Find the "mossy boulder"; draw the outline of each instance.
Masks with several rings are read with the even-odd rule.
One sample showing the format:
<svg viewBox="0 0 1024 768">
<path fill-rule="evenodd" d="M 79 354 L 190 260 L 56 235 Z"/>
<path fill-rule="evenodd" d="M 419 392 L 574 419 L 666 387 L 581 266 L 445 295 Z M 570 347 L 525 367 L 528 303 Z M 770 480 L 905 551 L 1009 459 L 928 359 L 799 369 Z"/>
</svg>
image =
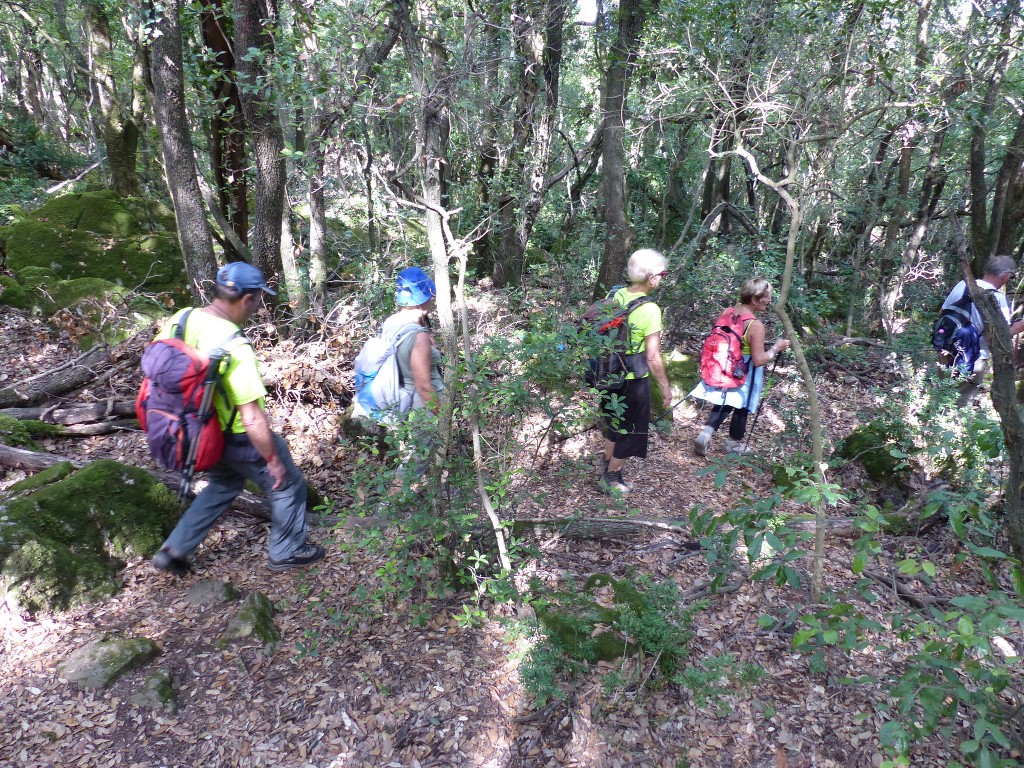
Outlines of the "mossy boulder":
<svg viewBox="0 0 1024 768">
<path fill-rule="evenodd" d="M 875 419 L 857 427 L 837 445 L 835 455 L 847 461 L 855 461 L 861 464 L 870 478 L 878 482 L 889 485 L 904 485 L 910 469 L 906 461 L 915 451 L 911 431 L 906 423 L 898 419 Z"/>
<path fill-rule="evenodd" d="M 216 643 L 217 648 L 224 649 L 237 640 L 252 639 L 263 643 L 264 654 L 271 655 L 276 649 L 280 640 L 280 634 L 273 622 L 273 605 L 263 593 L 256 592 L 251 594 L 242 602 L 236 615 Z"/>
<path fill-rule="evenodd" d="M 44 482 L 22 481 L 0 504 L 0 590 L 27 612 L 63 610 L 117 593 L 116 575 L 126 557 L 150 557 L 159 547 L 180 514 L 180 506 L 172 492 L 141 469 L 101 459 L 58 480 L 52 475 Z M 55 476 L 67 470 L 51 468 Z"/>
<path fill-rule="evenodd" d="M 678 400 L 686 396 L 696 385 L 700 379 L 699 366 L 699 358 L 686 354 L 674 349 L 665 360 L 666 371 L 672 390 L 673 400 Z"/>
<path fill-rule="evenodd" d="M 38 304 L 46 314 L 56 314 L 50 322 L 65 329 L 85 349 L 98 343 L 117 344 L 166 315 L 166 307 L 143 297 L 132 297 L 127 288 L 101 278 L 86 277 L 69 280 L 59 280 L 38 291 Z"/>
<path fill-rule="evenodd" d="M 52 200 L 28 216 L 0 230 L 0 236 L 6 245 L 7 267 L 16 272 L 29 267 L 40 267 L 52 270 L 58 278 L 68 280 L 85 277 L 101 278 L 129 288 L 142 286 L 151 291 L 170 291 L 184 284 L 183 268 L 172 218 L 167 217 L 161 209 L 144 201 L 122 200 L 109 190 L 66 195 Z"/>
<path fill-rule="evenodd" d="M 17 309 L 28 310 L 33 306 L 33 298 L 29 293 L 15 278 L 5 275 L 0 275 L 0 304 L 12 307 Z"/>
<path fill-rule="evenodd" d="M 77 685 L 83 690 L 94 689 L 105 689 L 125 673 L 142 665 L 159 655 L 161 649 L 154 641 L 143 637 L 124 637 L 113 635 L 107 635 L 72 652 L 59 668 L 59 672 L 62 678 Z"/>
</svg>

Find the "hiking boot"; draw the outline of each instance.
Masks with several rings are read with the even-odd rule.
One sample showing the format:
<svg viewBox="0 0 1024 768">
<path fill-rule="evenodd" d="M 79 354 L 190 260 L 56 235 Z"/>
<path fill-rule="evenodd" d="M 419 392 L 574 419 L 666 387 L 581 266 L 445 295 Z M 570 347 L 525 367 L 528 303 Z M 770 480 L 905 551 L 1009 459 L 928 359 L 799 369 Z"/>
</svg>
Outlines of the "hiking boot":
<svg viewBox="0 0 1024 768">
<path fill-rule="evenodd" d="M 281 560 L 268 559 L 267 567 L 272 571 L 277 572 L 281 572 L 296 568 L 304 567 L 319 561 L 325 557 L 325 549 L 321 546 L 307 542 L 288 558 Z"/>
<path fill-rule="evenodd" d="M 753 449 L 742 441 L 740 441 L 730 438 L 725 441 L 723 446 L 724 452 L 729 453 L 743 455 L 750 455 L 753 453 Z"/>
<path fill-rule="evenodd" d="M 598 460 L 597 466 L 598 474 L 602 478 L 607 471 L 609 461 L 603 457 Z"/>
<path fill-rule="evenodd" d="M 714 431 L 708 428 L 705 428 L 699 433 L 694 442 L 694 448 L 695 454 L 702 457 L 706 456 Z"/>
<path fill-rule="evenodd" d="M 178 557 L 172 554 L 171 550 L 165 547 L 160 549 L 151 560 L 151 564 L 155 569 L 166 572 L 179 577 L 184 576 L 191 570 L 191 565 L 187 559 L 183 557 Z"/>
<path fill-rule="evenodd" d="M 620 471 L 610 472 L 606 470 L 598 484 L 598 488 L 604 493 L 610 495 L 617 493 L 621 495 L 628 495 L 633 491 L 634 487 L 633 483 L 623 479 Z"/>
</svg>

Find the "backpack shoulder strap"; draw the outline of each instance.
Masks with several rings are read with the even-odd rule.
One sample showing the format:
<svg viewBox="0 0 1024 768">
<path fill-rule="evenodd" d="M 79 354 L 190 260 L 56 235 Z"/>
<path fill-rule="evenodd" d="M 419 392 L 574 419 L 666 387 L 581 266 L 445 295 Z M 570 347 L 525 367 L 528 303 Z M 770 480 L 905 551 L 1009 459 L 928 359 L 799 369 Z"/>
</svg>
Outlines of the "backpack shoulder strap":
<svg viewBox="0 0 1024 768">
<path fill-rule="evenodd" d="M 190 307 L 185 310 L 180 316 L 175 324 L 172 337 L 181 341 L 184 341 L 185 331 L 187 321 L 194 308 Z"/>
<path fill-rule="evenodd" d="M 627 316 L 640 306 L 646 303 L 649 303 L 653 300 L 648 296 L 644 295 L 632 300 L 625 306 L 625 313 Z"/>
<path fill-rule="evenodd" d="M 426 328 L 417 323 L 410 323 L 401 327 L 392 333 L 385 337 L 382 328 L 379 334 L 381 338 L 385 338 L 396 350 L 405 340 L 421 331 L 426 331 Z"/>
</svg>

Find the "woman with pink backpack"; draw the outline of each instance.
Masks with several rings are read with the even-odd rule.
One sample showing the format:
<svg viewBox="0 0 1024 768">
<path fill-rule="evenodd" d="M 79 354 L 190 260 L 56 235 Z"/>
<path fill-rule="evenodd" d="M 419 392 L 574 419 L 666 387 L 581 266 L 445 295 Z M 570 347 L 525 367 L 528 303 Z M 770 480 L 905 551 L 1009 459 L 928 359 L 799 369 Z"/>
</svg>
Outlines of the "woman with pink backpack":
<svg viewBox="0 0 1024 768">
<path fill-rule="evenodd" d="M 741 287 L 739 303 L 723 312 L 705 343 L 701 355 L 701 370 L 702 380 L 689 395 L 713 405 L 706 424 L 693 443 L 696 455 L 706 456 L 714 433 L 730 416 L 729 435 L 723 446 L 726 453 L 749 454 L 753 451 L 744 441 L 749 413 L 757 409 L 764 386 L 764 365 L 790 346 L 789 340 L 781 339 L 765 350 L 765 325 L 754 316 L 765 310 L 772 301 L 772 287 L 766 279 L 756 276 L 745 281 Z"/>
</svg>

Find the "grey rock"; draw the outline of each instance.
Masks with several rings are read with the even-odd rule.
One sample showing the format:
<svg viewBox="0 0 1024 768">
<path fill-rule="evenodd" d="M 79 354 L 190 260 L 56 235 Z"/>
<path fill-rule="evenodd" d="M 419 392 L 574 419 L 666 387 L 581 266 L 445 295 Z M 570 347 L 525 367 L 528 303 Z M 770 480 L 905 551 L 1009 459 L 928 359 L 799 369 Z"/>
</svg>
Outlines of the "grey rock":
<svg viewBox="0 0 1024 768">
<path fill-rule="evenodd" d="M 159 645 L 148 638 L 138 637 L 105 636 L 71 653 L 59 669 L 60 676 L 84 689 L 106 689 L 120 676 L 156 657 L 161 651 Z"/>
<path fill-rule="evenodd" d="M 242 596 L 230 582 L 205 580 L 198 582 L 190 586 L 186 595 L 188 602 L 197 606 L 210 606 L 237 600 Z"/>
<path fill-rule="evenodd" d="M 160 669 L 147 676 L 140 690 L 131 696 L 129 700 L 131 704 L 139 707 L 172 712 L 176 712 L 178 708 L 176 692 L 173 686 L 170 670 Z"/>
<path fill-rule="evenodd" d="M 269 599 L 259 591 L 247 596 L 240 606 L 238 612 L 215 645 L 221 649 L 226 648 L 232 641 L 252 638 L 263 643 L 265 653 L 270 656 L 276 649 L 280 640 L 280 634 L 273 622 L 273 607 Z"/>
</svg>

